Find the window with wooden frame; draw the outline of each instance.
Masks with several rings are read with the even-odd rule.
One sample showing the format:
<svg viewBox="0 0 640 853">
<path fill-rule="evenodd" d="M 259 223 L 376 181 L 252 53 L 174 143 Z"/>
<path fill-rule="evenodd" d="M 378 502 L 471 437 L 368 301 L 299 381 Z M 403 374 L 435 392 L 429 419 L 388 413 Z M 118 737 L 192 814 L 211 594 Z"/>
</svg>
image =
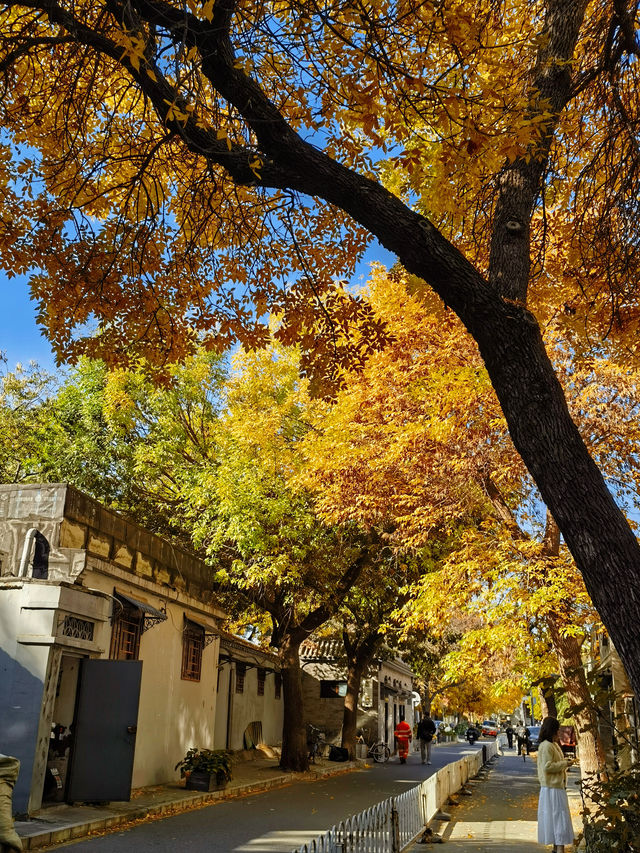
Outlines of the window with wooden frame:
<svg viewBox="0 0 640 853">
<path fill-rule="evenodd" d="M 118 601 L 115 605 L 112 620 L 112 632 L 109 658 L 115 660 L 138 660 L 139 656 L 140 639 L 142 632 L 144 614 L 137 608 L 122 603 Z"/>
<path fill-rule="evenodd" d="M 184 680 L 195 681 L 201 681 L 202 661 L 205 639 L 205 631 L 203 627 L 185 618 L 183 633 L 182 656 L 182 668 L 181 677 Z"/>
<path fill-rule="evenodd" d="M 262 668 L 257 668 L 257 696 L 264 696 L 265 692 L 266 669 Z"/>
<path fill-rule="evenodd" d="M 235 693 L 243 693 L 244 689 L 246 670 L 246 664 L 237 662 L 236 665 L 236 678 Z"/>
<path fill-rule="evenodd" d="M 274 675 L 274 687 L 275 699 L 281 699 L 282 680 L 282 676 L 280 672 L 276 672 Z"/>
</svg>

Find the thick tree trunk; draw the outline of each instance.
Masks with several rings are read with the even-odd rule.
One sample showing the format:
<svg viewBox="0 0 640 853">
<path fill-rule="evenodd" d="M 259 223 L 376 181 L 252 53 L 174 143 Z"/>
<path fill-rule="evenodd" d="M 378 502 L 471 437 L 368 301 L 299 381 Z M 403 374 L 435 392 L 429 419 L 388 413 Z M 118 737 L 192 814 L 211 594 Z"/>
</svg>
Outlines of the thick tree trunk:
<svg viewBox="0 0 640 853">
<path fill-rule="evenodd" d="M 357 704 L 363 675 L 369 667 L 376 651 L 382 642 L 382 636 L 379 629 L 380 625 L 376 624 L 374 629 L 361 628 L 357 633 L 356 638 L 352 638 L 346 626 L 343 631 L 343 641 L 347 657 L 347 691 L 345 696 L 341 746 L 349 750 L 350 758 L 355 757 L 355 747 L 357 728 Z"/>
<path fill-rule="evenodd" d="M 604 772 L 606 756 L 598 728 L 598 714 L 589 689 L 581 652 L 581 644 L 575 636 L 564 634 L 567 620 L 552 611 L 546 616 L 546 623 L 557 660 L 572 715 L 576 723 L 582 778 L 593 777 Z M 552 560 L 560 554 L 560 531 L 554 518 L 548 511 L 543 546 L 543 553 Z"/>
<path fill-rule="evenodd" d="M 302 676 L 299 657 L 299 650 L 302 642 L 331 617 L 355 582 L 363 568 L 370 561 L 370 545 L 375 536 L 371 535 L 361 547 L 358 556 L 350 564 L 334 588 L 332 599 L 312 610 L 296 625 L 291 618 L 291 606 L 284 606 L 282 600 L 261 603 L 271 614 L 273 624 L 272 645 L 278 649 L 282 668 L 283 708 L 283 734 L 280 766 L 287 771 L 303 771 L 309 768 L 309 755 L 305 722 L 302 689 Z"/>
<path fill-rule="evenodd" d="M 280 766 L 283 770 L 296 772 L 308 770 L 309 762 L 303 703 L 301 670 L 299 658 L 299 651 L 300 643 L 293 639 L 290 635 L 286 635 L 282 640 L 279 650 L 282 670 L 283 708 L 284 712 L 282 746 Z"/>
<path fill-rule="evenodd" d="M 355 756 L 355 749 L 357 729 L 358 700 L 363 674 L 368 662 L 357 661 L 349 662 L 347 672 L 347 686 L 344 703 L 343 722 L 341 740 L 341 746 L 349 751 L 349 755 L 352 760 Z"/>
<path fill-rule="evenodd" d="M 552 613 L 546 620 L 555 653 L 557 657 L 561 675 L 572 715 L 576 722 L 578 746 L 582 778 L 593 777 L 604 772 L 606 756 L 598 731 L 598 716 L 588 686 L 581 654 L 580 644 L 575 636 L 565 636 Z"/>
<path fill-rule="evenodd" d="M 606 757 L 598 729 L 598 715 L 587 682 L 581 651 L 581 644 L 575 636 L 563 633 L 567 623 L 567 617 L 562 618 L 552 611 L 546 615 L 546 623 L 554 652 L 558 661 L 561 676 L 572 715 L 576 723 L 581 770 L 583 778 L 592 777 L 604 771 Z M 556 521 L 548 511 L 542 552 L 551 559 L 558 557 L 560 549 L 560 532 Z"/>
<path fill-rule="evenodd" d="M 622 659 L 636 693 L 640 696 L 640 588 L 635 581 L 640 574 L 640 547 L 588 451 L 569 412 L 562 387 L 547 354 L 538 323 L 526 306 L 493 290 L 473 266 L 425 219 L 409 210 L 397 199 L 390 199 L 383 188 L 336 165 L 328 169 L 325 161 L 314 165 L 315 181 L 322 174 L 323 192 L 318 185 L 307 189 L 337 204 L 374 233 L 384 247 L 397 254 L 405 269 L 426 281 L 456 313 L 476 341 L 505 416 L 515 446 L 540 490 L 541 496 L 557 522 L 585 582 L 588 591 Z"/>
<path fill-rule="evenodd" d="M 424 690 L 421 697 L 422 710 L 423 716 L 431 716 L 431 707 L 433 699 L 434 698 L 428 686 L 425 686 Z"/>
</svg>

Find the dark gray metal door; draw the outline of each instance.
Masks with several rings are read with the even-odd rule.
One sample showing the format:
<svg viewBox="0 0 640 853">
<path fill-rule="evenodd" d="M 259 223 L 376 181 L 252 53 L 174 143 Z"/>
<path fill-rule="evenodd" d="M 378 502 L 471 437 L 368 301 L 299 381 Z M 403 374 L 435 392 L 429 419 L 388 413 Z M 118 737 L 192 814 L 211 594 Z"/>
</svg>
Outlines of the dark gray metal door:
<svg viewBox="0 0 640 853">
<path fill-rule="evenodd" d="M 130 799 L 142 666 L 142 661 L 126 661 L 85 659 L 82 663 L 77 694 L 74 737 L 66 799 L 70 801 L 121 801 Z"/>
</svg>

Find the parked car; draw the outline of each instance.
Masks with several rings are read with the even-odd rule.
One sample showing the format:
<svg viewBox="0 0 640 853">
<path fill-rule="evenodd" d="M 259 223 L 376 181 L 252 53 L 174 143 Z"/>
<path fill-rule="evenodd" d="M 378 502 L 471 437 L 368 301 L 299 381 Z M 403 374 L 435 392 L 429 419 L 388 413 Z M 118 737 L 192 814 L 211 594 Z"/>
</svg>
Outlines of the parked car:
<svg viewBox="0 0 640 853">
<path fill-rule="evenodd" d="M 496 721 L 490 720 L 485 720 L 482 724 L 481 731 L 482 735 L 488 737 L 496 737 L 500 729 L 499 725 Z"/>
<path fill-rule="evenodd" d="M 540 726 L 528 726 L 530 734 L 529 739 L 529 747 L 530 751 L 537 751 L 539 744 L 539 740 Z"/>
</svg>

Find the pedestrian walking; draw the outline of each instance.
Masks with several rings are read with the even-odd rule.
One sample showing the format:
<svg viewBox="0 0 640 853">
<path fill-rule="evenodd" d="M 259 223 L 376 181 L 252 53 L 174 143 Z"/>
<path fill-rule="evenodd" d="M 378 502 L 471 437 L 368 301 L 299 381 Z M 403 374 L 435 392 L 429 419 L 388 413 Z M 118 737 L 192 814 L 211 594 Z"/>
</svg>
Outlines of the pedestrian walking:
<svg viewBox="0 0 640 853">
<path fill-rule="evenodd" d="M 505 732 L 507 737 L 508 745 L 509 749 L 513 748 L 513 743 L 514 729 L 510 724 L 506 727 Z"/>
<path fill-rule="evenodd" d="M 420 742 L 421 761 L 424 765 L 426 757 L 426 764 L 431 764 L 431 754 L 433 737 L 436 733 L 436 725 L 428 713 L 427 715 L 420 720 L 417 729 L 417 736 Z"/>
<path fill-rule="evenodd" d="M 572 763 L 572 759 L 566 759 L 558 742 L 559 721 L 552 717 L 546 717 L 542 723 L 539 735 L 537 759 L 538 776 L 541 785 L 538 809 L 538 843 L 545 845 L 553 844 L 553 853 L 564 853 L 565 844 L 573 844 L 574 836 L 566 789 L 567 771 Z"/>
<path fill-rule="evenodd" d="M 526 749 L 526 754 L 529 755 L 530 751 L 530 732 L 528 728 L 521 724 L 516 727 L 515 731 L 517 742 L 517 756 L 521 755 Z"/>
<path fill-rule="evenodd" d="M 412 732 L 411 727 L 407 721 L 403 720 L 396 725 L 394 734 L 397 744 L 398 755 L 400 759 L 400 763 L 405 763 L 409 752 L 409 747 L 412 736 Z"/>
</svg>

